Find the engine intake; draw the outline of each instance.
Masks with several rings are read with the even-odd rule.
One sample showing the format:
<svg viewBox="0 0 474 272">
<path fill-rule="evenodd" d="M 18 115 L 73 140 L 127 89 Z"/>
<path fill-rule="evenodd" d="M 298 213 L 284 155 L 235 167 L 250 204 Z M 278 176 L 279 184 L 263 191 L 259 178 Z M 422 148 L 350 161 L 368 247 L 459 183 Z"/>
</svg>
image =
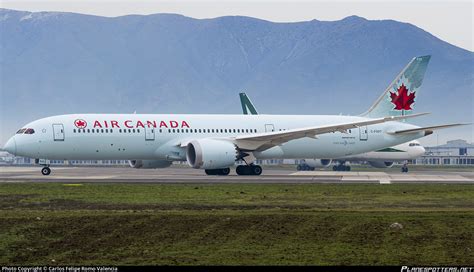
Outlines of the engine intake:
<svg viewBox="0 0 474 272">
<path fill-rule="evenodd" d="M 208 169 L 219 169 L 228 167 L 234 165 L 237 158 L 237 152 L 236 148 L 234 144 L 230 142 L 220 140 L 208 139 L 199 139 L 188 143 L 186 150 L 186 157 L 188 164 L 192 167 L 197 169 L 201 168 Z"/>
</svg>

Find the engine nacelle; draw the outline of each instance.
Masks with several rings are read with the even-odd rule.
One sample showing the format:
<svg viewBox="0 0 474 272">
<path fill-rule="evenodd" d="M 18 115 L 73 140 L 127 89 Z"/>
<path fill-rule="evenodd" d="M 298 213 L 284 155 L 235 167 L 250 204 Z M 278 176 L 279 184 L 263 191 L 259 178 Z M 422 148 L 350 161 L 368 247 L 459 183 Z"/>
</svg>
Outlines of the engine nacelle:
<svg viewBox="0 0 474 272">
<path fill-rule="evenodd" d="M 233 143 L 225 141 L 209 139 L 199 139 L 188 143 L 186 151 L 186 157 L 188 164 L 192 167 L 197 169 L 201 168 L 208 169 L 216 169 L 225 168 L 234 165 L 237 158 L 237 153 L 236 148 Z"/>
<path fill-rule="evenodd" d="M 379 168 L 391 168 L 393 166 L 394 162 L 375 161 L 369 161 L 369 163 L 372 167 Z"/>
<path fill-rule="evenodd" d="M 325 167 L 323 168 L 329 167 L 332 161 L 331 159 L 305 159 L 305 163 L 309 166 L 314 168 L 318 168 Z"/>
<path fill-rule="evenodd" d="M 130 167 L 134 168 L 149 169 L 160 168 L 164 168 L 169 167 L 172 163 L 171 161 L 163 160 L 129 160 L 129 163 Z"/>
</svg>

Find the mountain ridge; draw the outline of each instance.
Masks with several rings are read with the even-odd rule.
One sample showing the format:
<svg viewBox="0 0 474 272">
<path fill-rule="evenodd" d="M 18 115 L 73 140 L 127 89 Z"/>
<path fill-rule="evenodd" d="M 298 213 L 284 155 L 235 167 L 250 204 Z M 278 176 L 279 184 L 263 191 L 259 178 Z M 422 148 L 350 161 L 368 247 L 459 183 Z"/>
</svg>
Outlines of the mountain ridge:
<svg viewBox="0 0 474 272">
<path fill-rule="evenodd" d="M 197 19 L 175 14 L 132 15 L 109 17 L 58 12 L 28 12 L 0 9 L 0 29 L 3 37 L 0 42 L 0 64 L 2 68 L 2 108 L 1 113 L 2 134 L 9 134 L 28 121 L 49 115 L 78 112 L 132 112 L 136 110 L 145 113 L 241 113 L 238 92 L 246 90 L 261 112 L 291 114 L 336 114 L 340 112 L 356 114 L 364 112 L 381 93 L 412 57 L 429 54 L 433 56 L 424 81 L 416 111 L 433 111 L 435 119 L 446 122 L 470 121 L 474 119 L 472 94 L 474 53 L 450 44 L 411 24 L 388 20 L 370 20 L 357 16 L 350 16 L 337 21 L 322 21 L 316 20 L 286 23 L 276 23 L 246 16 L 228 16 L 206 19 Z M 6 117 L 18 108 L 24 109 L 14 121 Z"/>
</svg>

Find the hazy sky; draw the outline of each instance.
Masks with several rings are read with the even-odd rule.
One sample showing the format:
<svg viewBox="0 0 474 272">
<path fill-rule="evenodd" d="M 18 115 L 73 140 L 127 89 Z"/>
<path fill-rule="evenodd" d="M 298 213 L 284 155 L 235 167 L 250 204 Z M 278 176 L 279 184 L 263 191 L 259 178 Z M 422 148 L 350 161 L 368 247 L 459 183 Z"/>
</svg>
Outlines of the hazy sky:
<svg viewBox="0 0 474 272">
<path fill-rule="evenodd" d="M 176 13 L 196 18 L 210 18 L 228 15 L 241 15 L 259 18 L 277 22 L 305 21 L 314 19 L 323 20 L 337 20 L 352 15 L 356 15 L 371 19 L 391 19 L 414 24 L 433 34 L 439 38 L 457 46 L 474 51 L 473 25 L 474 1 L 470 0 L 440 1 L 417 0 L 413 1 L 406 0 L 392 1 L 343 1 L 339 0 L 327 1 L 300 1 L 276 1 L 264 0 L 252 1 L 246 0 L 242 1 L 226 0 L 214 1 L 186 0 L 162 0 L 158 1 L 144 0 L 125 0 L 119 1 L 109 0 L 83 1 L 65 0 L 61 1 L 27 0 L 0 0 L 1 7 L 5 8 L 32 11 L 64 11 L 98 15 L 110 17 L 131 14 Z"/>
</svg>

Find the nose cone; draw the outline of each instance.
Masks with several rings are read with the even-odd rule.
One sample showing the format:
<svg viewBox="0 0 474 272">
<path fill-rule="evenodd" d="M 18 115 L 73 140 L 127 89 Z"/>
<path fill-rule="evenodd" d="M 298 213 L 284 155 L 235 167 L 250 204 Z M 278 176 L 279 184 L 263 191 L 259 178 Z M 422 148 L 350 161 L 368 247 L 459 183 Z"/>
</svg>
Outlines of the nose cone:
<svg viewBox="0 0 474 272">
<path fill-rule="evenodd" d="M 426 151 L 424 147 L 423 146 L 419 146 L 419 151 L 420 155 L 419 153 L 420 156 L 424 154 L 425 154 Z"/>
<path fill-rule="evenodd" d="M 16 144 L 15 137 L 11 137 L 7 142 L 3 148 L 3 150 L 4 150 L 11 154 L 16 155 Z"/>
</svg>

